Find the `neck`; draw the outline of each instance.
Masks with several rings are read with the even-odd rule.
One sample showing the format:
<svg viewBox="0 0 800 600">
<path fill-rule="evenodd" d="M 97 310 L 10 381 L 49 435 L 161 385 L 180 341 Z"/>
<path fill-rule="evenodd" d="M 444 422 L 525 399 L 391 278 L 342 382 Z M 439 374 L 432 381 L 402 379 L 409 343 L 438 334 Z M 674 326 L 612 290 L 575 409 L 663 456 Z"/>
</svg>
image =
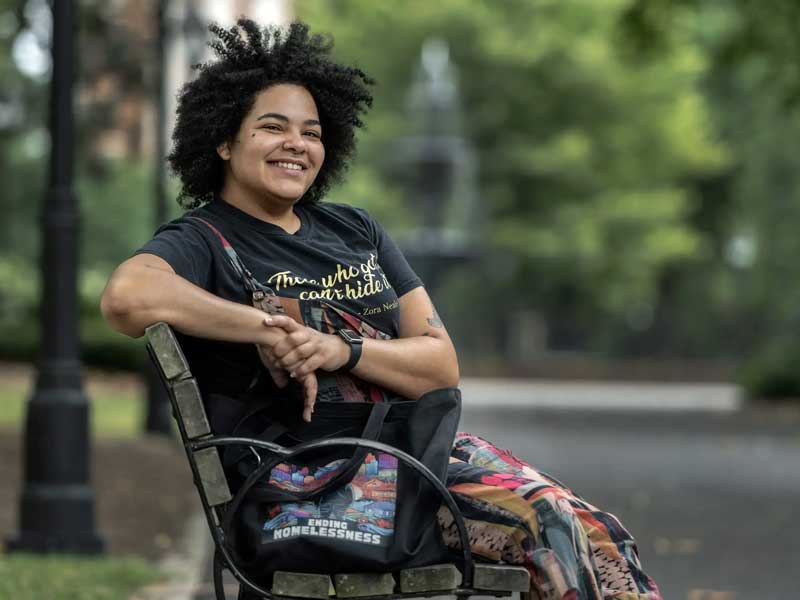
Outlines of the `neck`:
<svg viewBox="0 0 800 600">
<path fill-rule="evenodd" d="M 224 185 L 220 195 L 225 202 L 260 220 L 280 227 L 288 233 L 293 234 L 300 228 L 301 224 L 298 216 L 294 213 L 293 207 L 297 200 L 292 201 L 262 197 L 257 198 L 237 190 L 230 189 L 229 185 Z"/>
</svg>

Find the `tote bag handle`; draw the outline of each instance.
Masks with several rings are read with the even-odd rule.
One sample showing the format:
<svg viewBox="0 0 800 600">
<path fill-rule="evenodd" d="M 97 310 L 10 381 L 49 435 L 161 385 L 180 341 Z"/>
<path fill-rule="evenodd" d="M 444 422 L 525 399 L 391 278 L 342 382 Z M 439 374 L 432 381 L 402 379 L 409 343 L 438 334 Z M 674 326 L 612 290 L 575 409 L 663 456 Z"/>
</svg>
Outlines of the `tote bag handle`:
<svg viewBox="0 0 800 600">
<path fill-rule="evenodd" d="M 366 457 L 368 450 L 363 448 L 357 448 L 349 459 L 340 468 L 336 474 L 319 487 L 308 491 L 294 491 L 283 490 L 269 484 L 263 489 L 258 490 L 258 499 L 265 502 L 310 501 L 315 499 L 350 482 L 357 472 Z M 235 512 L 245 495 L 264 477 L 268 477 L 271 470 L 283 460 L 279 455 L 262 462 L 247 478 L 233 500 L 227 512 L 231 513 Z M 372 441 L 378 441 L 386 418 L 391 408 L 391 404 L 386 402 L 373 404 L 366 424 L 360 438 Z"/>
</svg>

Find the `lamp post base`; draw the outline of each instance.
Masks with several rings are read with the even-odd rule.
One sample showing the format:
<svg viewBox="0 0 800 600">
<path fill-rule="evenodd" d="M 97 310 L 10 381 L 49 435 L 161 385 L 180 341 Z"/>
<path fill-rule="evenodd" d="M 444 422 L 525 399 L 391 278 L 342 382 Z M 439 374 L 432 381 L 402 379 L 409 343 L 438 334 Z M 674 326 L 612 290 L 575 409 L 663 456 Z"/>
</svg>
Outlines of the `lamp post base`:
<svg viewBox="0 0 800 600">
<path fill-rule="evenodd" d="M 45 362 L 41 367 L 37 388 L 29 402 L 26 420 L 25 453 L 25 475 L 20 501 L 19 529 L 16 537 L 7 542 L 7 551 L 97 554 L 103 551 L 103 540 L 95 531 L 94 493 L 89 483 L 89 452 L 88 403 L 80 385 L 80 372 L 74 363 Z"/>
<path fill-rule="evenodd" d="M 7 540 L 5 548 L 7 552 L 60 553 L 91 555 L 103 553 L 105 544 L 103 539 L 94 529 L 94 496 L 91 486 L 80 484 L 56 484 L 27 482 L 21 495 L 20 508 L 20 518 L 21 528 L 16 537 Z"/>
</svg>

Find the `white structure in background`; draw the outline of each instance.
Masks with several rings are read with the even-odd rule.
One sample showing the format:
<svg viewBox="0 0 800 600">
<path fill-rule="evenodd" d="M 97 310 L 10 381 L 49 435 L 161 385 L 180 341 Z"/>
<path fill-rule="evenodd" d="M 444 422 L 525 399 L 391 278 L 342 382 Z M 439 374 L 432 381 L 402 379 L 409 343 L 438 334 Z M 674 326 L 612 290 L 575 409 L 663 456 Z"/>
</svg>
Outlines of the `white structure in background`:
<svg viewBox="0 0 800 600">
<path fill-rule="evenodd" d="M 247 16 L 262 25 L 276 24 L 285 26 L 294 18 L 293 0 L 170 0 L 167 18 L 169 23 L 170 34 L 165 41 L 165 49 L 167 66 L 165 74 L 166 106 L 167 123 L 165 134 L 170 138 L 174 124 L 177 92 L 184 83 L 195 76 L 189 65 L 196 60 L 201 62 L 210 58 L 211 51 L 205 44 L 208 38 L 208 31 L 201 45 L 198 39 L 191 39 L 192 34 L 197 37 L 204 35 L 199 25 L 215 22 L 225 27 L 232 26 L 239 16 Z M 196 20 L 195 31 L 187 26 L 192 20 Z M 167 143 L 168 153 L 171 146 L 171 139 Z"/>
</svg>

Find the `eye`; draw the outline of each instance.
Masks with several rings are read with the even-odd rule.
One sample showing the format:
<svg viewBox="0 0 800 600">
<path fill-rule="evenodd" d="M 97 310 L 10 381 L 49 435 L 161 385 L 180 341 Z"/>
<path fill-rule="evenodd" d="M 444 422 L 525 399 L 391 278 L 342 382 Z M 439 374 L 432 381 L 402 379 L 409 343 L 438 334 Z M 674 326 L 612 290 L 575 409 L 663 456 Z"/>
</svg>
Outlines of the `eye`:
<svg viewBox="0 0 800 600">
<path fill-rule="evenodd" d="M 303 134 L 317 139 L 321 139 L 321 133 L 311 130 L 306 132 Z"/>
<path fill-rule="evenodd" d="M 280 126 L 276 124 L 272 123 L 269 123 L 262 126 L 261 129 L 263 129 L 271 131 L 280 131 L 282 130 Z"/>
</svg>

